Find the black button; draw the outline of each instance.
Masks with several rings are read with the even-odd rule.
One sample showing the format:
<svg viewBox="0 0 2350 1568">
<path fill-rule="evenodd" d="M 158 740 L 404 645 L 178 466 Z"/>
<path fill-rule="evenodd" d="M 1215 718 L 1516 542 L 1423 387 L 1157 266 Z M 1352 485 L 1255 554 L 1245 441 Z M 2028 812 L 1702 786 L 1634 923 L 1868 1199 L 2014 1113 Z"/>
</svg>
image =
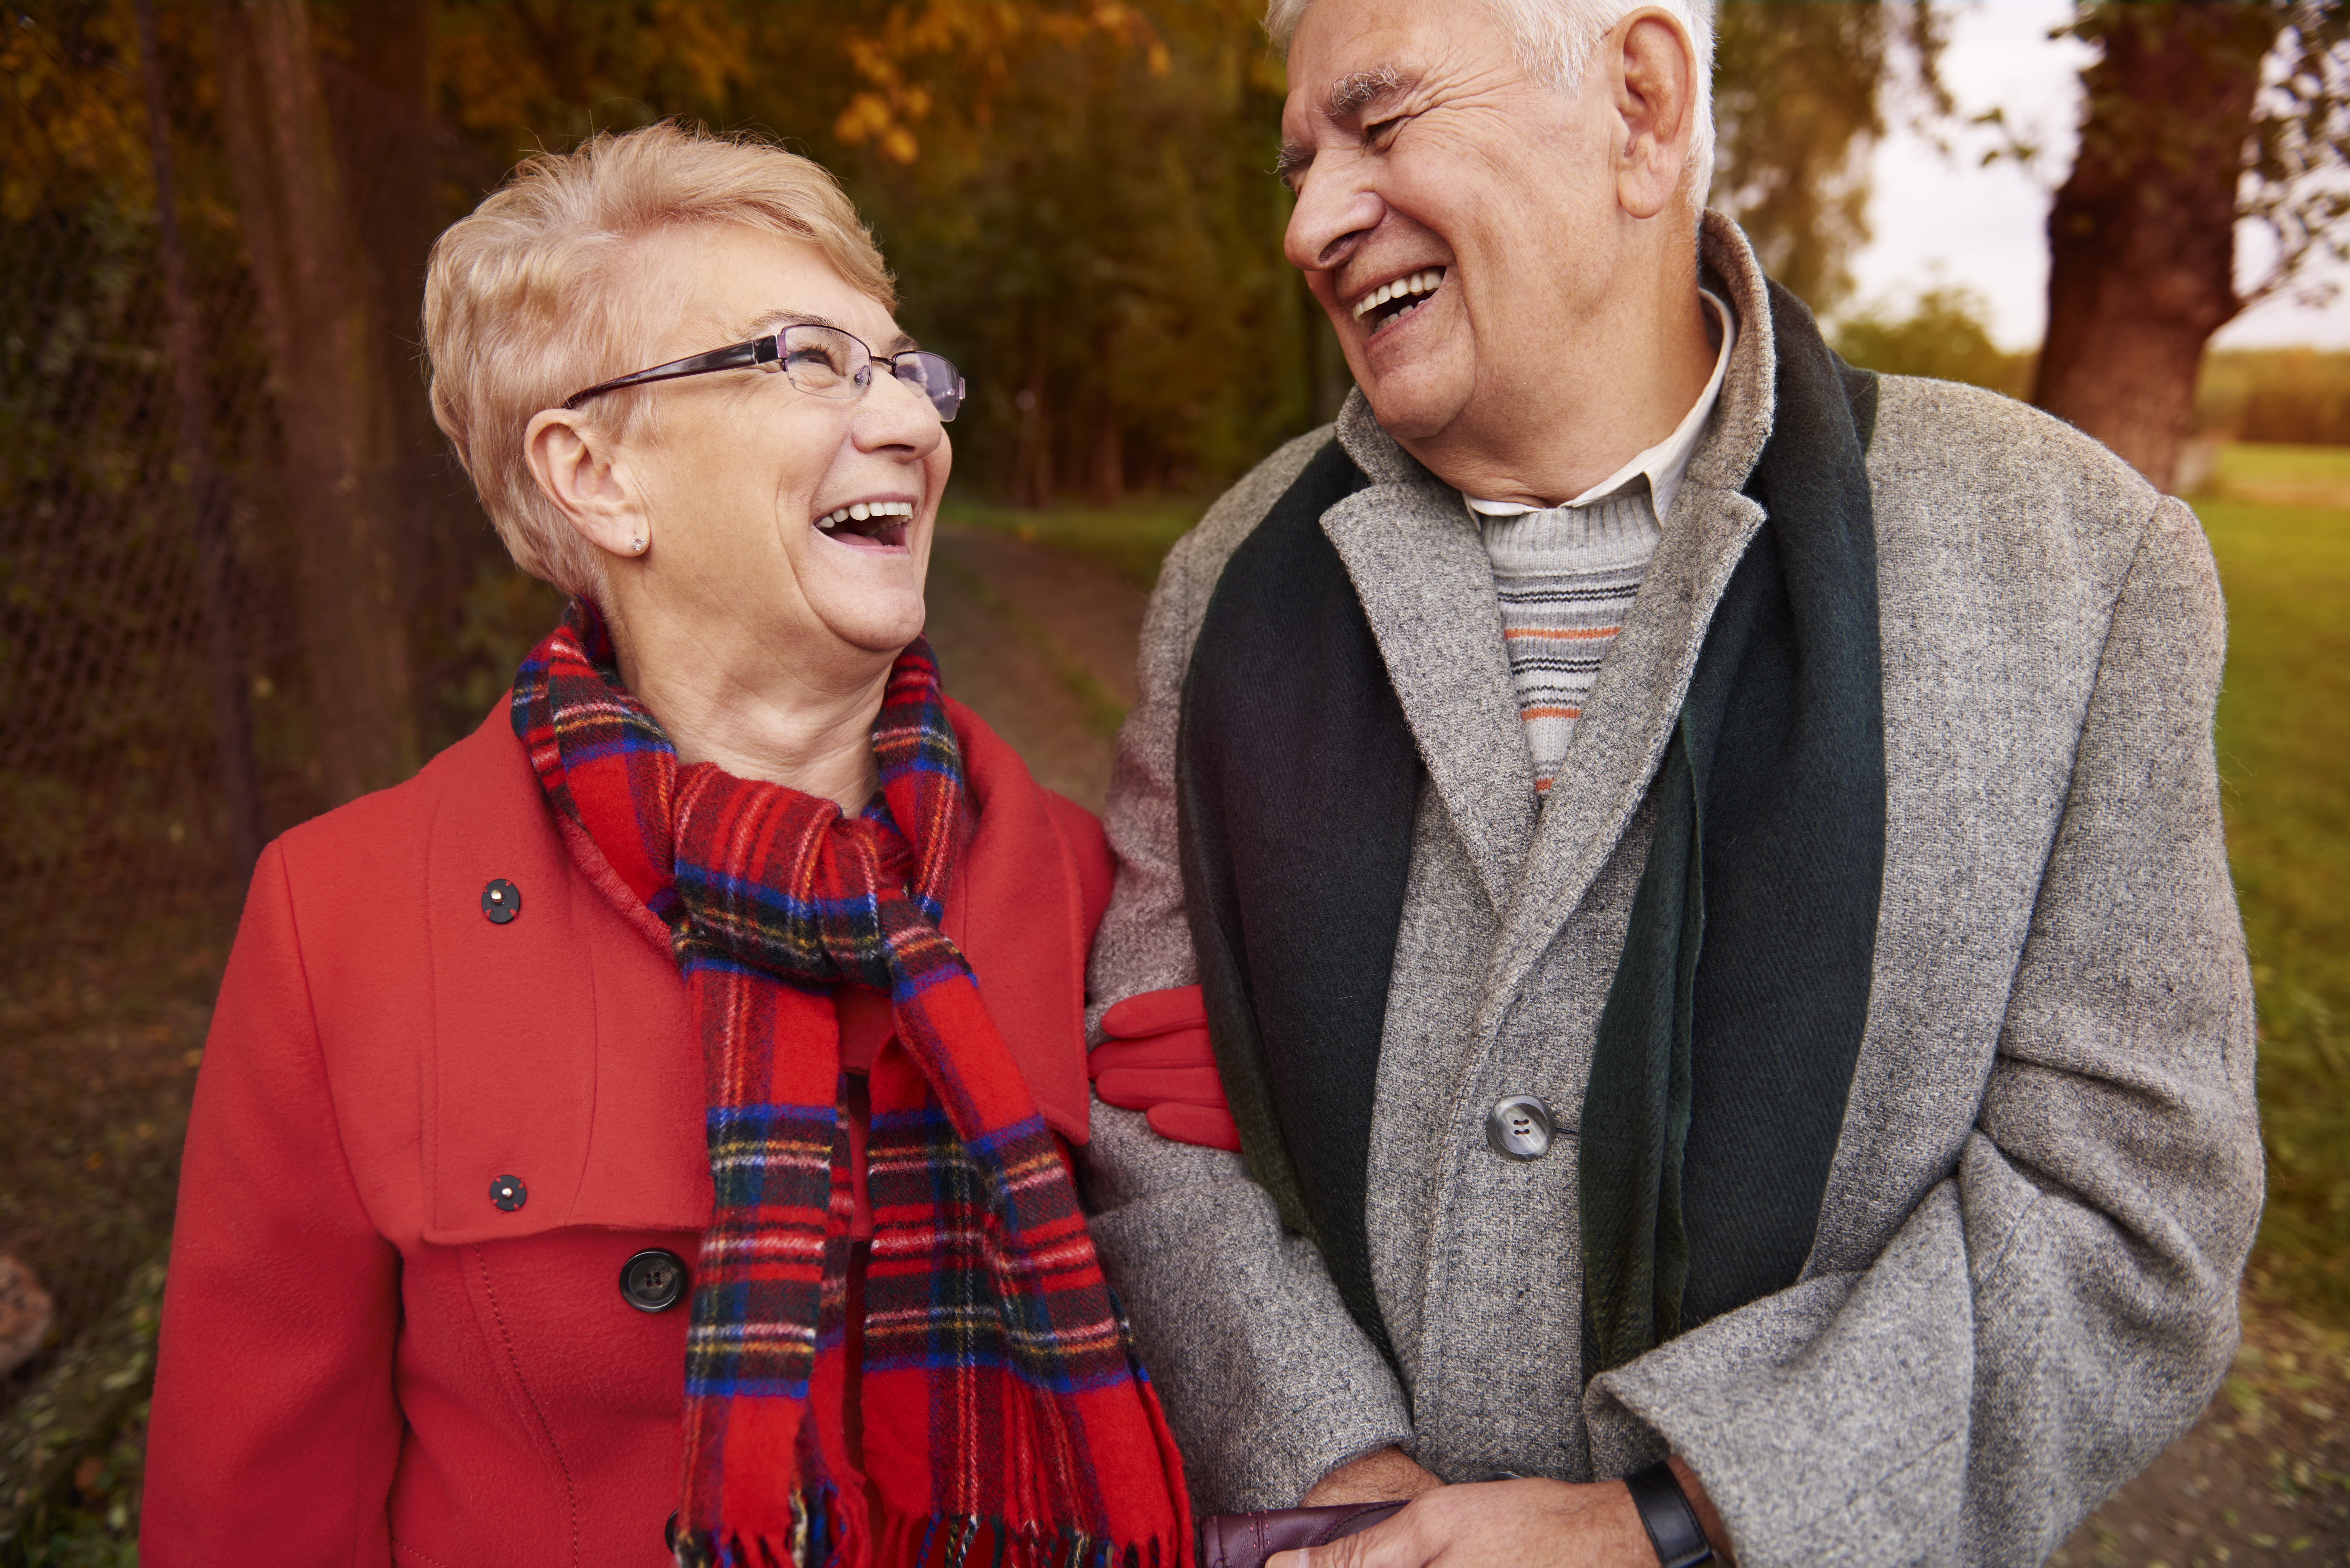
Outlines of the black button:
<svg viewBox="0 0 2350 1568">
<path fill-rule="evenodd" d="M 716 1554 L 709 1547 L 710 1537 L 680 1530 L 680 1515 L 673 1511 L 663 1526 L 663 1544 L 679 1568 L 713 1568 L 717 1561 Z"/>
<path fill-rule="evenodd" d="M 620 1293 L 631 1307 L 646 1313 L 660 1313 L 674 1305 L 683 1296 L 688 1277 L 683 1261 L 676 1254 L 665 1249 L 648 1249 L 631 1255 L 624 1264 L 619 1276 Z"/>
<path fill-rule="evenodd" d="M 512 881 L 502 877 L 489 881 L 482 895 L 481 905 L 484 916 L 494 923 L 502 925 L 510 922 L 518 916 L 522 903 L 519 890 Z"/>
<path fill-rule="evenodd" d="M 520 1210 L 526 1202 L 527 1193 L 525 1186 L 518 1177 L 508 1174 L 496 1177 L 491 1185 L 490 1197 L 494 1205 L 502 1211 L 512 1212 Z"/>
</svg>

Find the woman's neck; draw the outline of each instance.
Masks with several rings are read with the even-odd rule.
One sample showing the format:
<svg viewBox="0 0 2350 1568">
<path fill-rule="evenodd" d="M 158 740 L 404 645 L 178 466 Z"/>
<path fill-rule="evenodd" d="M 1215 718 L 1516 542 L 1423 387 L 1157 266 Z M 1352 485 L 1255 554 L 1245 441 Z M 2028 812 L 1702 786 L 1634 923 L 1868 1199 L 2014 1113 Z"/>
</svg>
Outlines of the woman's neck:
<svg viewBox="0 0 2350 1568">
<path fill-rule="evenodd" d="M 737 777 L 772 782 L 837 803 L 846 813 L 862 810 L 879 788 L 879 772 L 870 740 L 895 656 L 835 649 L 828 659 L 781 659 L 757 637 L 664 637 L 657 627 L 649 637 L 608 612 L 622 682 L 663 726 L 682 766 L 707 762 Z"/>
</svg>

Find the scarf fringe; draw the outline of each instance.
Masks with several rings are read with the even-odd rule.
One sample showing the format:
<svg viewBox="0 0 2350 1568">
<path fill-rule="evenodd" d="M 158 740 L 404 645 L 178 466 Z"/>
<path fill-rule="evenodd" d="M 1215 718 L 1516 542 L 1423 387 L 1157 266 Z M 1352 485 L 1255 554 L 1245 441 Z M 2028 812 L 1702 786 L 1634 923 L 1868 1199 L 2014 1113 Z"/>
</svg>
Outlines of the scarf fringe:
<svg viewBox="0 0 2350 1568">
<path fill-rule="evenodd" d="M 889 1516 L 868 1542 L 851 1542 L 829 1488 L 819 1488 L 814 1497 L 795 1496 L 791 1507 L 793 1528 L 788 1542 L 763 1535 L 683 1533 L 672 1547 L 679 1568 L 1174 1568 L 1191 1555 L 1157 1538 L 1120 1544 L 1068 1529 L 1011 1525 L 999 1519 L 976 1515 Z"/>
</svg>

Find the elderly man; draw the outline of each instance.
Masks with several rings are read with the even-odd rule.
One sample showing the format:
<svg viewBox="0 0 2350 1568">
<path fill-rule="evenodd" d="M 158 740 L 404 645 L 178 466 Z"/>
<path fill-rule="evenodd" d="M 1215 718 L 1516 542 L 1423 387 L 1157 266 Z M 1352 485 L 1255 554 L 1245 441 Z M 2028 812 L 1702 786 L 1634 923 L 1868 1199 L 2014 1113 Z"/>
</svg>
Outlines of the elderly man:
<svg viewBox="0 0 2350 1568">
<path fill-rule="evenodd" d="M 1087 1174 L 1097 1241 L 1165 1398 L 1203 1511 L 1411 1497 L 1388 1521 L 1312 1554 L 1315 1564 L 1694 1563 L 1708 1548 L 1745 1563 L 2034 1563 L 2193 1417 L 2229 1365 L 2238 1280 L 2261 1200 L 2250 987 L 2223 850 L 2210 735 L 2223 625 L 2212 562 L 2193 515 L 2069 427 L 1986 392 L 1846 368 L 1727 220 L 1700 211 L 1711 164 L 1706 16 L 1613 0 L 1278 0 L 1269 24 L 1290 63 L 1282 171 L 1297 197 L 1285 247 L 1336 326 L 1357 384 L 1335 426 L 1290 442 L 1229 493 L 1170 556 L 1154 597 L 1107 819 L 1122 867 L 1093 964 L 1104 1033 Z"/>
</svg>

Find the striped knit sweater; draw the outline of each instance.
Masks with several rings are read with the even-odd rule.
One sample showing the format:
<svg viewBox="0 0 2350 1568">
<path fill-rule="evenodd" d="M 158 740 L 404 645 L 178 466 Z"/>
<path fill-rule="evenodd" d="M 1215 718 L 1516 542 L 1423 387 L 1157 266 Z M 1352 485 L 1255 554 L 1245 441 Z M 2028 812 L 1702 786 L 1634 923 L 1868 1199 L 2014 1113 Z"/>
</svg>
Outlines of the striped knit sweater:
<svg viewBox="0 0 2350 1568">
<path fill-rule="evenodd" d="M 1534 764 L 1536 791 L 1546 799 L 1596 675 L 1638 591 L 1696 446 L 1717 404 L 1736 339 L 1736 323 L 1718 294 L 1699 291 L 1717 355 L 1710 380 L 1673 431 L 1571 502 L 1551 508 L 1462 497 L 1481 530 L 1493 569 L 1515 691 Z"/>
<path fill-rule="evenodd" d="M 1591 504 L 1478 518 L 1495 576 L 1515 692 L 1534 763 L 1536 790 L 1548 793 L 1590 689 L 1639 586 L 1660 535 L 1645 480 Z"/>
</svg>

